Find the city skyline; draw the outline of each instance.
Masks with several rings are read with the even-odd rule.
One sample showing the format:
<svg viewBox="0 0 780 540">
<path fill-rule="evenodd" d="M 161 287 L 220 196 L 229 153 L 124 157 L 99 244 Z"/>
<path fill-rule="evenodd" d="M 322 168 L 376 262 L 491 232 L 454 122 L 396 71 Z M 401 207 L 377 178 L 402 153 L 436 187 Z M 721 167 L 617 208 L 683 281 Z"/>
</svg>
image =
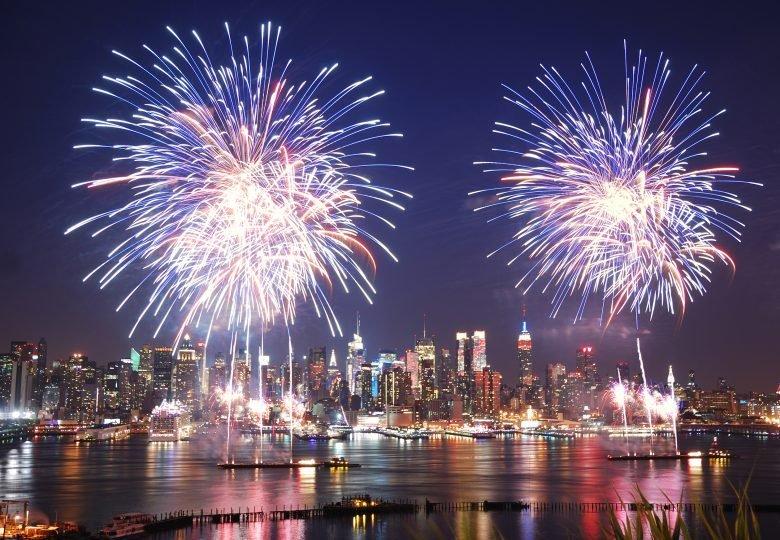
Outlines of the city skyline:
<svg viewBox="0 0 780 540">
<path fill-rule="evenodd" d="M 372 74 L 390 98 L 381 104 L 381 114 L 407 135 L 403 142 L 383 152 L 418 169 L 414 174 L 384 175 L 382 180 L 414 193 L 416 197 L 390 237 L 401 263 L 381 265 L 375 282 L 379 293 L 372 307 L 357 298 L 334 295 L 333 302 L 346 335 L 337 341 L 329 337 L 323 323 L 305 308 L 292 332 L 299 347 L 347 342 L 353 312 L 362 312 L 368 348 L 411 345 L 422 314 L 427 312 L 431 331 L 442 339 L 458 330 L 484 328 L 497 370 L 512 370 L 519 311 L 524 301 L 533 315 L 536 347 L 550 361 L 564 360 L 584 341 L 633 363 L 633 317 L 624 315 L 605 328 L 598 325 L 598 306 L 592 306 L 582 324 L 571 325 L 571 311 L 547 321 L 549 298 L 535 291 L 523 298 L 511 285 L 516 275 L 505 271 L 504 260 L 484 260 L 502 234 L 484 224 L 485 216 L 473 215 L 466 192 L 491 183 L 470 163 L 490 156 L 490 122 L 511 113 L 498 102 L 501 82 L 522 86 L 537 76 L 537 62 L 551 63 L 572 74 L 585 48 L 605 67 L 620 65 L 623 38 L 652 54 L 664 50 L 679 72 L 698 61 L 709 71 L 707 85 L 729 112 L 717 123 L 724 136 L 715 143 L 721 155 L 743 166 L 742 176 L 765 183 L 765 188 L 741 193 L 755 211 L 746 217 L 745 243 L 728 245 L 738 263 L 733 282 L 725 271 L 713 276 L 718 286 L 690 305 L 683 321 L 661 315 L 642 327 L 650 377 L 662 381 L 668 363 L 695 368 L 705 382 L 722 374 L 739 386 L 772 390 L 777 379 L 773 332 L 780 322 L 777 280 L 778 261 L 776 151 L 771 120 L 753 122 L 755 109 L 772 112 L 778 106 L 757 89 L 778 78 L 770 24 L 757 13 L 740 13 L 741 28 L 750 28 L 750 43 L 732 32 L 703 52 L 695 47 L 709 31 L 695 28 L 675 33 L 684 22 L 669 22 L 670 36 L 656 36 L 659 13 L 594 36 L 573 24 L 555 46 L 534 38 L 556 30 L 555 22 L 543 17 L 525 17 L 535 25 L 515 29 L 520 9 L 500 5 L 491 16 L 491 25 L 470 23 L 481 20 L 479 10 L 452 13 L 450 28 L 424 31 L 381 7 L 374 13 L 352 7 L 326 10 L 252 7 L 243 14 L 251 23 L 238 22 L 230 11 L 211 8 L 195 14 L 170 7 L 154 8 L 159 17 L 184 31 L 197 27 L 216 48 L 224 44 L 213 21 L 230 20 L 239 31 L 251 34 L 257 17 L 274 20 L 295 36 L 323 26 L 330 29 L 322 44 L 290 38 L 291 51 L 312 58 L 306 69 L 336 57 L 350 72 Z M 126 339 L 133 312 L 113 312 L 122 295 L 115 291 L 99 294 L 96 286 L 80 282 L 102 250 L 60 235 L 75 215 L 85 215 L 85 204 L 68 187 L 106 164 L 96 155 L 76 156 L 70 147 L 81 140 L 79 117 L 98 108 L 89 89 L 102 74 L 116 69 L 109 49 L 138 51 L 139 35 L 156 46 L 165 42 L 163 23 L 149 22 L 142 8 L 105 8 L 83 4 L 68 14 L 35 14 L 35 24 L 21 24 L 4 35 L 24 51 L 11 59 L 11 68 L 29 74 L 25 85 L 5 87 L 7 102 L 25 102 L 22 94 L 39 99 L 40 107 L 8 111 L 17 131 L 3 133 L 3 146 L 12 158 L 5 178 L 14 194 L 0 203 L 8 223 L 1 247 L 5 306 L 0 317 L 3 339 L 49 339 L 54 357 L 82 348 L 101 361 L 113 360 L 152 333 L 153 324 L 142 325 L 133 343 Z M 62 70 L 27 69 L 48 34 L 62 35 Z M 371 34 L 337 31 L 358 18 L 374 29 Z M 426 63 L 408 62 L 416 56 L 415 42 L 428 46 L 424 59 L 439 66 L 435 74 Z M 87 37 L 65 22 L 83 19 L 90 21 L 95 30 Z M 713 12 L 709 28 L 732 28 L 732 18 Z M 456 79 L 463 61 L 480 67 L 479 76 Z M 586 21 L 599 22 L 599 10 L 573 8 Z M 524 51 L 511 62 L 489 61 L 503 51 Z M 55 104 L 42 98 L 41 89 L 54 87 L 61 92 Z M 395 41 L 398 53 L 387 59 L 382 44 Z M 275 329 L 268 346 L 281 348 L 284 337 Z M 392 40 L 397 26 L 408 31 L 408 40 Z M 171 342 L 174 328 L 165 327 L 160 340 Z M 34 15 L 20 12 L 17 19 L 24 22 Z M 504 36 L 497 42 L 486 38 L 495 33 Z M 437 6 L 416 8 L 434 14 Z M 696 7 L 677 7 L 691 15 Z M 752 369 L 734 369 L 747 363 Z"/>
</svg>

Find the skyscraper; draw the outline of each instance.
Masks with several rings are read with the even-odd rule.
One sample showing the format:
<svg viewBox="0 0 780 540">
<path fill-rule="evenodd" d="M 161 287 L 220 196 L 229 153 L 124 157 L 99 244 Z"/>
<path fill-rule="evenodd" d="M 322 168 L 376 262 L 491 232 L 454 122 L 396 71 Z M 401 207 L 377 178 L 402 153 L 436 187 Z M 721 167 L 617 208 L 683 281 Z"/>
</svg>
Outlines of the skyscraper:
<svg viewBox="0 0 780 540">
<path fill-rule="evenodd" d="M 474 405 L 475 413 L 486 416 L 496 417 L 500 412 L 500 394 L 502 375 L 498 372 L 493 370 L 489 367 L 484 367 L 483 369 L 474 373 L 475 396 Z"/>
<path fill-rule="evenodd" d="M 160 403 L 164 400 L 168 400 L 172 399 L 172 390 L 171 386 L 173 365 L 173 352 L 171 347 L 155 347 L 153 351 L 153 373 L 152 381 L 154 396 L 156 404 Z"/>
<path fill-rule="evenodd" d="M 144 344 L 139 351 L 139 363 L 138 372 L 141 385 L 145 387 L 145 393 L 153 389 L 153 375 L 154 369 L 153 350 L 150 345 Z"/>
<path fill-rule="evenodd" d="M 316 401 L 326 397 L 325 393 L 326 389 L 326 346 L 310 348 L 307 360 L 307 392 L 309 399 Z"/>
<path fill-rule="evenodd" d="M 519 384 L 525 389 L 529 388 L 533 382 L 532 351 L 532 340 L 531 335 L 527 328 L 526 313 L 525 307 L 523 307 L 523 314 L 521 330 L 518 336 L 517 343 L 517 362 L 520 369 Z"/>
<path fill-rule="evenodd" d="M 423 337 L 417 340 L 415 346 L 415 352 L 417 356 L 418 366 L 418 382 L 420 389 L 420 398 L 426 402 L 432 401 L 438 397 L 438 392 L 436 376 L 436 350 L 434 338 L 427 335 L 426 325 L 424 322 L 423 331 Z"/>
<path fill-rule="evenodd" d="M 356 323 L 356 331 L 353 335 L 353 339 L 348 343 L 346 365 L 346 371 L 347 381 L 349 385 L 350 393 L 353 395 L 357 393 L 357 378 L 360 372 L 362 364 L 365 362 L 365 349 L 363 341 L 360 335 L 360 317 L 358 312 Z"/>
<path fill-rule="evenodd" d="M 549 416 L 555 418 L 563 409 L 562 395 L 566 382 L 566 366 L 561 363 L 552 363 L 547 366 L 545 390 L 545 399 Z"/>
<path fill-rule="evenodd" d="M 474 372 L 480 371 L 487 367 L 486 342 L 486 332 L 483 330 L 475 330 L 471 337 L 473 354 L 473 364 L 472 368 Z"/>
<path fill-rule="evenodd" d="M 459 374 L 465 373 L 467 369 L 466 364 L 466 351 L 470 344 L 467 332 L 457 332 L 456 337 L 457 370 Z"/>
<path fill-rule="evenodd" d="M 189 335 L 185 335 L 183 340 L 177 352 L 176 362 L 174 364 L 172 374 L 172 392 L 174 399 L 178 401 L 191 413 L 195 411 L 199 408 L 199 363 Z"/>
</svg>

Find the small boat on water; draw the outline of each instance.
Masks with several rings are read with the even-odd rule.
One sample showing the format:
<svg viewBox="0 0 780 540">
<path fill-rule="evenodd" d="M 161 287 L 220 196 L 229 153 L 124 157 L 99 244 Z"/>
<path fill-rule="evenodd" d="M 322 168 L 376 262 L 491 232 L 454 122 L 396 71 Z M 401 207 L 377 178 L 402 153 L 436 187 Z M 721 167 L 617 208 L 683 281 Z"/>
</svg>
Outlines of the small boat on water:
<svg viewBox="0 0 780 540">
<path fill-rule="evenodd" d="M 145 526 L 150 523 L 152 519 L 149 514 L 137 513 L 125 513 L 113 517 L 111 522 L 101 529 L 99 536 L 102 538 L 127 538 L 139 536 L 145 534 Z"/>
</svg>

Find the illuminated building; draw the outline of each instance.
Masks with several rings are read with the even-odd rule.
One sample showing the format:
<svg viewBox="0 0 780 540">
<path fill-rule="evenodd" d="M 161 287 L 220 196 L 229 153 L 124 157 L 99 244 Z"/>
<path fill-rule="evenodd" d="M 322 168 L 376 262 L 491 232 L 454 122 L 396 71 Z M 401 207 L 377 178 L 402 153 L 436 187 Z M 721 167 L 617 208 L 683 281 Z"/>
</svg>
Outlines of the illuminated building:
<svg viewBox="0 0 780 540">
<path fill-rule="evenodd" d="M 251 363 L 251 356 L 244 349 L 240 349 L 237 357 L 233 359 L 235 363 L 233 370 L 233 391 L 236 393 L 240 393 L 245 399 L 250 397 Z"/>
<path fill-rule="evenodd" d="M 0 353 L 0 412 L 11 412 L 11 395 L 14 369 L 14 365 L 16 361 L 16 355 L 8 353 Z"/>
<path fill-rule="evenodd" d="M 221 352 L 216 354 L 214 364 L 210 370 L 209 379 L 209 390 L 212 395 L 217 389 L 225 389 L 227 380 L 227 368 L 225 358 Z"/>
<path fill-rule="evenodd" d="M 107 363 L 104 380 L 104 397 L 105 407 L 112 412 L 118 411 L 119 407 L 119 375 L 121 363 L 120 361 L 111 361 Z"/>
<path fill-rule="evenodd" d="M 141 357 L 140 352 L 135 349 L 136 348 L 131 348 L 129 358 L 131 365 L 132 371 L 138 372 L 140 365 L 140 361 Z"/>
<path fill-rule="evenodd" d="M 326 397 L 326 346 L 310 348 L 307 360 L 307 394 L 310 400 L 317 401 Z"/>
<path fill-rule="evenodd" d="M 346 363 L 346 375 L 349 386 L 350 394 L 354 395 L 358 392 L 356 382 L 362 365 L 365 361 L 365 347 L 360 332 L 360 317 L 358 312 L 356 323 L 356 331 L 353 335 L 353 339 L 348 343 Z"/>
<path fill-rule="evenodd" d="M 519 381 L 519 385 L 525 389 L 529 388 L 533 381 L 532 352 L 532 340 L 531 335 L 527 328 L 526 315 L 526 311 L 523 307 L 523 314 L 521 330 L 517 339 L 517 362 L 520 369 Z"/>
<path fill-rule="evenodd" d="M 332 349 L 328 366 L 326 385 L 326 389 L 329 396 L 334 399 L 338 399 L 341 387 L 342 375 L 338 367 L 335 349 Z"/>
<path fill-rule="evenodd" d="M 144 344 L 139 351 L 139 361 L 138 372 L 141 385 L 145 387 L 144 393 L 153 389 L 153 373 L 154 369 L 153 352 L 152 348 L 148 344 Z"/>
<path fill-rule="evenodd" d="M 193 346 L 189 335 L 185 335 L 183 340 L 177 352 L 177 355 L 172 374 L 172 392 L 175 401 L 179 402 L 183 408 L 191 413 L 195 411 L 199 408 L 199 362 L 196 356 L 196 352 Z"/>
<path fill-rule="evenodd" d="M 358 376 L 358 386 L 361 405 L 361 409 L 365 411 L 371 410 L 373 406 L 372 379 L 372 365 L 366 362 L 361 365 L 361 369 Z"/>
<path fill-rule="evenodd" d="M 587 345 L 577 349 L 576 354 L 576 370 L 581 376 L 572 382 L 573 404 L 576 409 L 581 410 L 585 407 L 592 411 L 600 409 L 600 379 L 595 358 L 595 349 L 591 346 Z"/>
<path fill-rule="evenodd" d="M 470 347 L 470 341 L 466 332 L 456 332 L 456 338 L 457 370 L 460 375 L 467 371 L 466 362 L 467 347 Z"/>
<path fill-rule="evenodd" d="M 455 383 L 457 375 L 457 366 L 453 360 L 453 357 L 449 348 L 441 348 L 439 352 L 439 360 L 436 365 L 439 366 L 438 376 L 440 392 L 445 392 L 452 395 L 455 391 Z"/>
<path fill-rule="evenodd" d="M 486 366 L 481 370 L 474 373 L 475 396 L 474 409 L 474 413 L 479 415 L 495 417 L 500 414 L 501 385 L 502 375 L 498 372 L 493 370 Z"/>
<path fill-rule="evenodd" d="M 404 356 L 405 360 L 405 369 L 410 375 L 411 379 L 412 391 L 415 396 L 419 395 L 420 386 L 419 379 L 419 374 L 420 370 L 419 365 L 419 358 L 417 353 L 411 349 L 407 349 Z"/>
<path fill-rule="evenodd" d="M 417 356 L 418 368 L 418 374 L 419 396 L 425 402 L 430 402 L 438 398 L 438 392 L 436 376 L 436 350 L 434 337 L 427 337 L 425 325 L 424 326 L 422 339 L 417 340 L 415 346 L 415 352 Z"/>
<path fill-rule="evenodd" d="M 547 366 L 545 390 L 547 411 L 550 417 L 555 418 L 563 411 L 562 394 L 566 381 L 566 366 L 561 363 L 552 363 Z"/>
<path fill-rule="evenodd" d="M 153 377 L 152 382 L 155 401 L 158 404 L 165 400 L 170 400 L 172 396 L 172 390 L 171 386 L 173 365 L 173 352 L 171 347 L 155 347 L 153 351 Z"/>
<path fill-rule="evenodd" d="M 472 368 L 474 372 L 480 371 L 487 367 L 486 342 L 486 332 L 483 330 L 475 330 L 471 336 L 473 355 L 473 364 Z"/>
<path fill-rule="evenodd" d="M 398 366 L 382 372 L 379 391 L 379 402 L 382 407 L 402 406 L 410 404 L 411 388 L 411 379 L 408 373 Z"/>
</svg>

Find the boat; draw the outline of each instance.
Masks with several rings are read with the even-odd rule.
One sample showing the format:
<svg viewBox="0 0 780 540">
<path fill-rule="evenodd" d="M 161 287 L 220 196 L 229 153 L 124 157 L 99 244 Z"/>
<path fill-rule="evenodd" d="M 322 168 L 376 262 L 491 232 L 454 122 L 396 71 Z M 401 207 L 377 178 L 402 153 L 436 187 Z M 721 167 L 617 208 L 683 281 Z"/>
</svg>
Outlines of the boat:
<svg viewBox="0 0 780 540">
<path fill-rule="evenodd" d="M 361 464 L 351 463 L 344 457 L 337 457 L 321 463 L 320 466 L 326 468 L 357 468 L 361 467 Z"/>
<path fill-rule="evenodd" d="M 99 536 L 103 538 L 128 538 L 138 536 L 145 534 L 145 528 L 147 524 L 151 523 L 152 519 L 150 515 L 141 513 L 125 513 L 113 517 L 111 522 L 101 529 Z"/>
<path fill-rule="evenodd" d="M 191 428 L 189 415 L 179 402 L 173 401 L 169 401 L 165 400 L 153 409 L 150 420 L 149 431 L 149 442 L 176 442 L 189 439 Z"/>
<path fill-rule="evenodd" d="M 296 462 L 228 462 L 218 463 L 218 467 L 225 469 L 254 469 L 277 468 L 286 469 L 309 468 L 326 468 L 330 469 L 345 468 L 360 468 L 360 464 L 351 463 L 343 457 L 338 457 L 322 462 L 317 462 L 313 459 L 294 461 Z"/>
<path fill-rule="evenodd" d="M 325 432 L 319 431 L 300 431 L 294 432 L 294 437 L 299 440 L 314 441 L 343 440 L 347 438 L 348 432 L 329 429 Z"/>
<path fill-rule="evenodd" d="M 613 461 L 639 461 L 662 460 L 689 460 L 693 459 L 708 460 L 735 459 L 740 457 L 728 449 L 724 449 L 718 446 L 717 437 L 715 437 L 711 446 L 706 452 L 698 451 L 691 451 L 684 453 L 638 454 L 631 454 L 615 456 L 608 455 L 607 459 Z"/>
</svg>

